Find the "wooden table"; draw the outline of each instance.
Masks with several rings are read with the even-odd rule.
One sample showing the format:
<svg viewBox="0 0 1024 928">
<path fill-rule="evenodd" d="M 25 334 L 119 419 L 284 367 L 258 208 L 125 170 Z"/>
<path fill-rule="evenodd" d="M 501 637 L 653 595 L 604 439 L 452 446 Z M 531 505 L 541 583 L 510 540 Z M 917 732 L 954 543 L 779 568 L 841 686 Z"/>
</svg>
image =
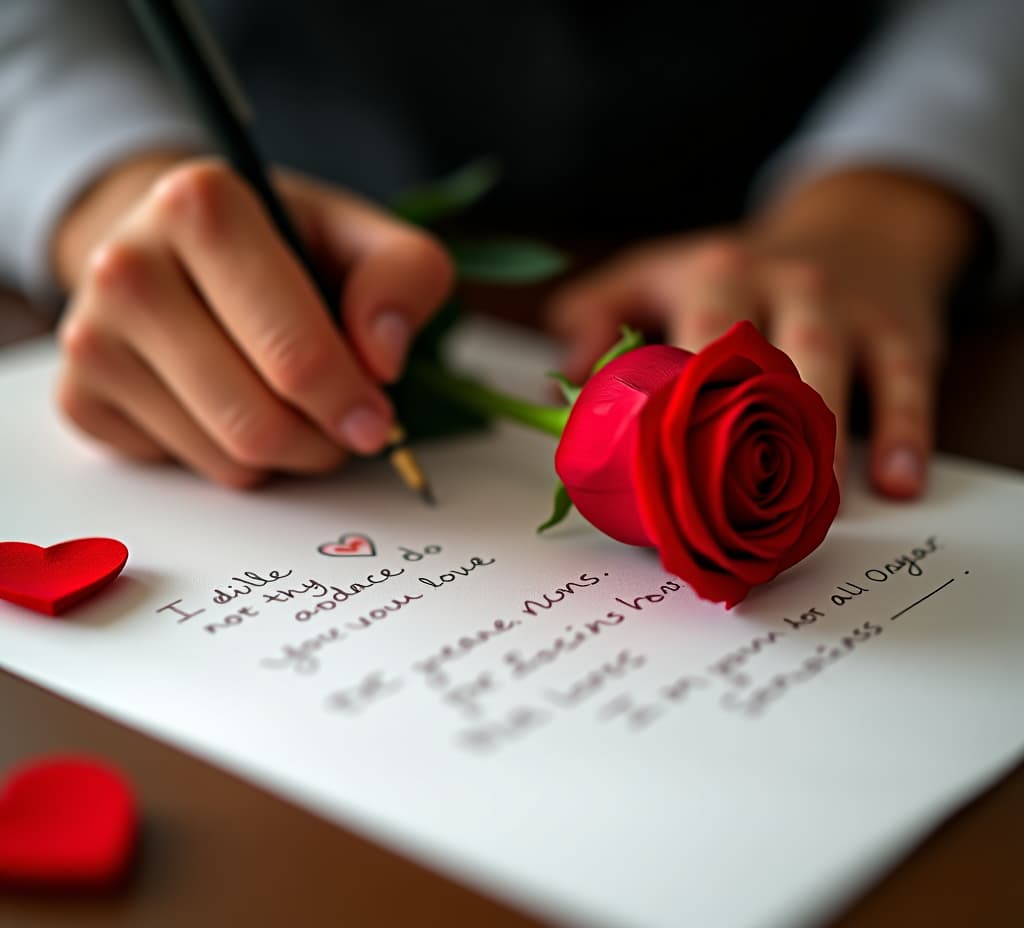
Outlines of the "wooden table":
<svg viewBox="0 0 1024 928">
<path fill-rule="evenodd" d="M 235 925 L 424 925 L 523 926 L 535 922 L 199 760 L 77 706 L 6 673 L 0 672 L 0 772 L 37 754 L 83 752 L 107 759 L 125 772 L 137 786 L 145 820 L 137 866 L 124 886 L 113 892 L 94 897 L 0 896 L 0 925 L 81 928 Z M 834 924 L 843 928 L 1019 924 L 1024 915 L 1024 887 L 1018 870 L 1024 857 L 1024 766 L 953 817 Z M 1024 470 L 1024 311 L 985 314 L 957 327 L 942 396 L 940 447 L 951 452 Z M 0 295 L 0 340 L 10 340 L 46 327 L 22 307 L 12 311 L 12 298 Z"/>
</svg>

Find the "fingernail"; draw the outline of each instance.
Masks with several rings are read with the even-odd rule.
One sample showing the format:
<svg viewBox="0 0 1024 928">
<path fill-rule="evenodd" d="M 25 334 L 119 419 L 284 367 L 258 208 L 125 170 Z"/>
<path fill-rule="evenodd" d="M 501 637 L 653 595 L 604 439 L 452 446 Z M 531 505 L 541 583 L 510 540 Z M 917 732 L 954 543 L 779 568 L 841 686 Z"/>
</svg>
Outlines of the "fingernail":
<svg viewBox="0 0 1024 928">
<path fill-rule="evenodd" d="M 402 370 L 413 334 L 411 324 L 405 315 L 398 311 L 388 309 L 380 312 L 372 322 L 371 334 L 386 378 L 390 380 L 397 378 Z"/>
<path fill-rule="evenodd" d="M 886 488 L 893 492 L 915 493 L 920 488 L 924 478 L 924 463 L 920 454 L 914 450 L 906 447 L 901 447 L 890 450 L 884 457 L 881 468 Z"/>
<path fill-rule="evenodd" d="M 390 423 L 378 410 L 366 405 L 361 405 L 352 409 L 343 419 L 339 428 L 340 434 L 346 445 L 357 452 L 364 454 L 372 454 L 382 449 L 388 441 Z"/>
</svg>

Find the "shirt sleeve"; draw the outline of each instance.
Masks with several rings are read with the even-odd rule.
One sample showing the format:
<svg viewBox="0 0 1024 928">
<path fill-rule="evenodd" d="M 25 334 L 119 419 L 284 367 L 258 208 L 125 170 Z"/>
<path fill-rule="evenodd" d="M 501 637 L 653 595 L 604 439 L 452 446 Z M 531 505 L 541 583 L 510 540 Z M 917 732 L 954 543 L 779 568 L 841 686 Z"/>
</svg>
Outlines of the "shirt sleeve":
<svg viewBox="0 0 1024 928">
<path fill-rule="evenodd" d="M 858 166 L 880 166 L 910 170 L 955 190 L 978 209 L 990 225 L 995 240 L 997 272 L 1003 286 L 1024 283 L 1024 69 L 1024 3 L 1019 0 L 918 0 L 899 4 L 878 35 L 815 106 L 794 138 L 768 163 L 755 188 L 755 198 L 764 201 L 836 170 Z"/>
<path fill-rule="evenodd" d="M 0 5 L 0 231 L 0 278 L 39 301 L 52 304 L 58 292 L 50 263 L 50 241 L 59 218 L 77 195 L 109 166 L 134 153 L 159 146 L 206 147 L 202 130 L 184 109 L 152 60 L 125 4 L 115 0 L 1 0 Z"/>
</svg>

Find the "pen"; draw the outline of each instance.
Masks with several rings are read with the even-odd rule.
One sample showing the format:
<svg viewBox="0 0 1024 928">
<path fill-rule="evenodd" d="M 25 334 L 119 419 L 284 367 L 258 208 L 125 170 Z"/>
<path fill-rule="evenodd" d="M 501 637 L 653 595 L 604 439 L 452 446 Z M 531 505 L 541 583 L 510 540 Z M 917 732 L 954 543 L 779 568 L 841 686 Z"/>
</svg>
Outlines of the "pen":
<svg viewBox="0 0 1024 928">
<path fill-rule="evenodd" d="M 131 0 L 131 5 L 142 28 L 164 66 L 180 84 L 192 103 L 199 117 L 235 170 L 257 194 L 278 232 L 308 272 L 330 316 L 340 325 L 340 316 L 329 286 L 311 258 L 281 202 L 270 183 L 265 165 L 247 129 L 252 117 L 252 111 L 224 55 L 191 0 Z M 397 421 L 392 428 L 388 456 L 392 466 L 405 484 L 432 505 L 434 498 L 424 473 L 407 445 L 405 429 Z"/>
</svg>

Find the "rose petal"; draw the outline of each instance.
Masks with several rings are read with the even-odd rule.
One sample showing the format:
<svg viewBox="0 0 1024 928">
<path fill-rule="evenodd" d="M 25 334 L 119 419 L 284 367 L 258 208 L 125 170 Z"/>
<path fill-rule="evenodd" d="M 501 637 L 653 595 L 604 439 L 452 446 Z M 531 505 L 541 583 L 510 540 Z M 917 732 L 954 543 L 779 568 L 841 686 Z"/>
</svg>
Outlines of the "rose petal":
<svg viewBox="0 0 1024 928">
<path fill-rule="evenodd" d="M 833 474 L 827 483 L 826 496 L 820 508 L 808 519 L 803 531 L 793 546 L 780 561 L 780 573 L 804 559 L 823 542 L 837 514 L 840 501 L 840 494 L 838 484 Z"/>
<path fill-rule="evenodd" d="M 826 534 L 838 507 L 838 488 L 831 470 L 836 421 L 818 395 L 801 380 L 787 355 L 767 344 L 749 323 L 741 323 L 692 358 L 675 383 L 655 392 L 640 414 L 633 473 L 641 518 L 667 569 L 678 575 L 702 597 L 735 606 L 755 583 L 766 582 L 818 546 Z"/>
<path fill-rule="evenodd" d="M 733 378 L 757 369 L 797 377 L 796 369 L 787 356 L 768 345 L 750 323 L 738 323 L 724 335 L 693 357 L 672 388 L 663 413 L 656 420 L 650 403 L 641 416 L 641 431 L 650 430 L 656 434 L 671 481 L 667 481 L 660 468 L 646 467 L 648 492 L 655 480 L 665 485 L 678 519 L 685 527 L 685 536 L 673 526 L 670 532 L 647 491 L 642 496 L 641 514 L 655 521 L 648 529 L 653 538 L 674 540 L 673 550 L 678 554 L 680 544 L 685 544 L 688 559 L 696 565 L 699 560 L 706 576 L 709 566 L 719 580 L 713 586 L 724 594 L 715 599 L 728 598 L 722 578 L 736 572 L 737 564 L 713 539 L 698 501 L 701 485 L 707 483 L 707 472 L 693 473 L 685 451 L 685 443 L 677 433 L 690 422 L 698 395 L 710 385 L 727 384 Z M 768 572 L 752 563 L 745 563 L 738 569 L 755 578 L 745 584 L 745 578 L 733 577 L 729 585 L 734 595 L 743 596 L 737 590 L 750 582 L 759 582 Z"/>
<path fill-rule="evenodd" d="M 834 466 L 836 431 L 836 421 L 834 415 L 817 392 L 808 387 L 800 396 L 803 414 L 804 429 L 807 440 L 807 445 L 815 456 L 816 462 L 816 475 L 814 483 L 814 491 L 808 503 L 809 511 L 816 511 L 826 504 L 827 500 L 831 498 L 833 486 L 838 493 L 838 486 L 834 478 Z"/>
<path fill-rule="evenodd" d="M 744 438 L 770 442 L 781 465 L 781 471 L 774 477 L 772 490 L 769 494 L 756 487 L 753 493 L 746 496 L 736 495 L 729 500 L 736 511 L 729 514 L 735 522 L 758 525 L 777 517 L 797 506 L 805 503 L 813 473 L 812 459 L 805 443 L 803 429 L 764 407 L 759 399 L 752 404 L 739 406 L 741 417 L 737 425 L 745 430 L 740 439 L 730 443 L 728 467 L 742 466 L 734 462 L 743 449 Z M 739 519 L 742 511 L 743 521 Z M 751 405 L 757 410 L 751 411 Z"/>
<path fill-rule="evenodd" d="M 737 450 L 744 444 L 745 434 L 756 437 L 758 425 L 767 433 L 775 432 L 792 448 L 805 448 L 813 452 L 820 444 L 820 435 L 809 434 L 805 419 L 801 414 L 805 408 L 812 411 L 810 404 L 821 399 L 807 385 L 790 377 L 766 373 L 732 388 L 722 398 L 731 408 L 729 417 L 711 426 L 705 421 L 703 428 L 693 430 L 693 436 L 704 435 L 728 427 L 728 447 Z M 760 505 L 750 515 L 755 519 L 769 518 L 792 505 L 779 498 L 781 494 L 760 500 Z M 813 474 L 791 476 L 779 481 L 780 490 L 801 496 L 811 490 Z M 741 407 L 751 415 L 737 416 L 733 413 Z M 774 506 L 773 512 L 766 511 L 769 504 Z M 749 496 L 753 501 L 757 494 L 752 491 Z M 734 500 L 742 502 L 742 497 L 738 496 Z M 834 421 L 831 430 L 834 436 Z"/>
<path fill-rule="evenodd" d="M 816 391 L 804 382 L 798 381 L 794 383 L 779 383 L 779 389 L 789 402 L 790 422 L 799 423 L 801 434 L 798 445 L 810 453 L 812 473 L 807 498 L 807 513 L 817 513 L 830 497 L 834 480 L 834 455 L 836 428 L 835 417 Z"/>
<path fill-rule="evenodd" d="M 687 540 L 680 532 L 679 523 L 668 505 L 670 480 L 658 447 L 657 434 L 671 395 L 671 388 L 667 387 L 654 395 L 641 413 L 639 433 L 640 437 L 634 462 L 634 477 L 640 509 L 649 536 L 656 547 L 666 570 L 682 579 L 702 598 L 712 601 L 725 602 L 730 607 L 741 600 L 749 590 L 749 586 L 728 573 L 718 569 L 704 560 L 699 562 L 691 551 Z"/>
<path fill-rule="evenodd" d="M 581 515 L 610 537 L 628 544 L 647 545 L 651 543 L 639 511 L 634 484 L 632 462 L 638 437 L 638 416 L 653 390 L 677 378 L 692 356 L 688 351 L 663 345 L 639 348 L 612 361 L 588 381 L 573 407 L 556 452 L 555 469 Z"/>
<path fill-rule="evenodd" d="M 742 522 L 729 512 L 729 524 L 740 538 L 743 549 L 765 560 L 774 560 L 793 545 L 801 531 L 806 508 L 805 504 L 801 503 L 795 507 L 766 519 L 759 513 L 754 513 L 755 517 Z M 723 488 L 723 495 L 727 494 L 727 488 Z M 731 501 L 726 498 L 726 506 Z"/>
<path fill-rule="evenodd" d="M 792 457 L 787 443 L 776 440 L 775 436 L 767 435 L 752 428 L 738 440 L 731 454 L 726 477 L 731 490 L 728 500 L 730 520 L 739 527 L 744 529 L 755 527 L 764 521 L 763 506 L 774 503 L 789 484 L 792 470 Z M 772 464 L 768 464 L 763 460 L 768 452 L 773 456 Z M 763 484 L 770 482 L 775 488 L 769 493 Z M 764 449 L 770 446 L 770 452 Z"/>
<path fill-rule="evenodd" d="M 789 482 L 771 505 L 751 506 L 750 514 L 757 523 L 770 523 L 793 509 L 805 509 L 813 473 L 812 458 L 806 447 L 801 423 L 791 423 L 773 408 L 779 401 L 778 394 L 794 380 L 789 375 L 770 374 L 759 376 L 729 391 L 730 408 L 717 419 L 707 420 L 689 435 L 686 455 L 690 468 L 698 467 L 705 476 L 701 494 L 693 494 L 692 503 L 686 498 L 687 484 L 682 480 L 672 485 L 672 502 L 682 507 L 694 504 L 703 514 L 704 532 L 690 534 L 698 551 L 720 567 L 732 570 L 743 580 L 752 584 L 766 582 L 778 572 L 777 561 L 792 543 L 791 535 L 800 528 L 789 525 L 790 531 L 775 539 L 769 530 L 761 532 L 748 541 L 745 534 L 737 530 L 726 505 L 726 494 L 723 482 L 732 460 L 738 432 L 761 429 L 786 442 L 795 466 Z"/>
<path fill-rule="evenodd" d="M 751 584 L 766 582 L 776 572 L 776 560 L 790 545 L 776 540 L 771 528 L 778 517 L 756 511 L 758 526 L 764 526 L 766 531 L 751 534 L 737 529 L 729 512 L 726 483 L 724 479 L 735 456 L 732 440 L 738 426 L 753 430 L 766 420 L 770 421 L 775 417 L 762 413 L 751 413 L 749 407 L 741 402 L 716 421 L 708 422 L 691 437 L 690 451 L 694 458 L 710 461 L 708 473 L 713 475 L 713 483 L 707 487 L 699 503 L 704 511 L 711 534 L 722 553 L 714 562 L 733 571 L 744 581 Z"/>
<path fill-rule="evenodd" d="M 806 500 L 804 524 L 799 532 L 780 533 L 780 542 L 785 537 L 790 547 L 779 558 L 779 573 L 803 559 L 823 541 L 838 511 L 839 490 L 834 473 L 833 464 L 836 428 L 835 417 L 815 390 L 801 381 L 794 385 L 783 387 L 790 402 L 792 412 L 801 425 L 802 439 L 800 446 L 809 457 L 812 474 Z"/>
</svg>

